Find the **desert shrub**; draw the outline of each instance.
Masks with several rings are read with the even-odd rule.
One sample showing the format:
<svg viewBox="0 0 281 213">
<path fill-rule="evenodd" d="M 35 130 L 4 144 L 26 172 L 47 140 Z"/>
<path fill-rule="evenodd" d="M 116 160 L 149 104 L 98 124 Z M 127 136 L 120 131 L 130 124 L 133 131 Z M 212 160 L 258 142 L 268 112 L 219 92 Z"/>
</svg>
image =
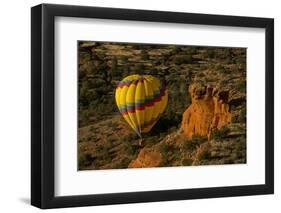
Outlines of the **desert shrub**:
<svg viewBox="0 0 281 213">
<path fill-rule="evenodd" d="M 95 88 L 104 87 L 102 86 L 106 85 L 106 83 L 103 79 L 95 78 L 93 80 L 92 78 L 89 82 L 89 85 L 87 89 Z"/>
<path fill-rule="evenodd" d="M 186 51 L 185 49 L 185 53 L 192 55 L 196 54 L 197 53 L 197 49 L 194 47 L 189 47 Z"/>
<path fill-rule="evenodd" d="M 233 123 L 239 123 L 240 121 L 239 117 L 241 116 L 237 115 L 234 115 L 236 116 L 232 116 L 231 121 Z"/>
<path fill-rule="evenodd" d="M 137 64 L 131 69 L 137 74 L 143 74 L 144 72 L 145 66 L 141 63 Z"/>
<path fill-rule="evenodd" d="M 223 59 L 227 60 L 231 58 L 232 52 L 230 48 L 223 48 L 220 55 L 220 58 Z"/>
<path fill-rule="evenodd" d="M 120 59 L 123 63 L 127 63 L 129 58 L 128 56 L 122 55 L 121 57 L 120 55 Z"/>
<path fill-rule="evenodd" d="M 107 126 L 111 128 L 115 128 L 117 124 L 117 123 L 118 122 L 114 121 L 111 120 L 107 122 Z"/>
<path fill-rule="evenodd" d="M 225 74 L 230 74 L 234 71 L 228 68 L 225 68 L 221 71 Z"/>
<path fill-rule="evenodd" d="M 110 72 L 111 70 L 111 75 L 114 76 L 118 76 L 118 61 L 116 56 L 114 56 L 111 61 L 111 68 Z"/>
<path fill-rule="evenodd" d="M 141 59 L 144 60 L 149 60 L 149 56 L 147 52 L 144 50 L 142 50 L 141 53 Z"/>
<path fill-rule="evenodd" d="M 180 55 L 175 57 L 174 56 L 173 62 L 177 65 L 185 64 L 189 64 L 193 62 L 192 56 L 190 55 Z"/>
<path fill-rule="evenodd" d="M 161 162 L 159 166 L 161 167 L 165 167 L 169 166 L 169 161 L 167 155 L 162 155 L 162 157 Z"/>
<path fill-rule="evenodd" d="M 229 82 L 228 79 L 223 79 L 225 80 L 221 80 L 220 83 L 221 86 L 225 86 L 228 85 Z"/>
<path fill-rule="evenodd" d="M 131 142 L 137 139 L 139 139 L 139 138 L 136 134 L 132 133 L 133 134 L 126 135 L 121 138 L 121 141 L 127 142 Z"/>
<path fill-rule="evenodd" d="M 194 135 L 192 137 L 192 141 L 197 143 L 200 144 L 201 144 L 207 141 L 207 137 L 206 136 Z"/>
<path fill-rule="evenodd" d="M 78 163 L 80 168 L 82 167 L 91 165 L 92 159 L 90 155 L 91 154 L 88 154 L 80 153 L 78 157 Z"/>
<path fill-rule="evenodd" d="M 89 136 L 85 139 L 89 142 L 91 141 L 96 138 L 93 136 Z"/>
<path fill-rule="evenodd" d="M 241 70 L 243 72 L 247 71 L 246 70 L 246 63 L 241 64 L 239 66 L 239 70 Z"/>
<path fill-rule="evenodd" d="M 233 64 L 235 62 L 231 59 L 233 58 L 227 58 L 223 61 L 227 64 Z"/>
<path fill-rule="evenodd" d="M 215 54 L 216 55 L 214 50 L 212 48 L 208 48 L 205 53 L 204 56 L 206 58 L 210 58 L 211 59 L 215 58 Z"/>
<path fill-rule="evenodd" d="M 162 155 L 166 155 L 169 151 L 170 148 L 168 144 L 166 143 L 161 143 L 159 147 L 160 151 Z"/>
<path fill-rule="evenodd" d="M 90 114 L 89 110 L 82 110 L 84 111 L 80 111 L 79 114 L 79 127 L 83 126 L 84 124 L 89 122 L 90 118 L 89 120 Z"/>
<path fill-rule="evenodd" d="M 107 141 L 109 143 L 110 147 L 116 139 L 113 137 L 109 137 L 108 136 Z"/>
<path fill-rule="evenodd" d="M 120 162 L 113 166 L 115 167 L 112 168 L 117 169 L 121 169 L 128 168 L 128 166 L 131 161 L 129 158 L 125 157 L 126 158 L 123 158 Z"/>
<path fill-rule="evenodd" d="M 246 121 L 246 105 L 243 105 L 242 109 L 241 109 L 239 117 L 239 121 L 245 123 Z"/>
<path fill-rule="evenodd" d="M 208 160 L 211 158 L 211 153 L 206 149 L 203 150 L 203 151 L 198 154 L 197 158 L 199 161 Z"/>
<path fill-rule="evenodd" d="M 198 148 L 201 144 L 207 141 L 207 138 L 203 136 L 193 135 L 192 139 L 190 140 L 185 140 L 183 143 L 183 148 L 185 151 L 192 152 Z"/>
<path fill-rule="evenodd" d="M 244 80 L 242 80 L 238 82 L 237 89 L 240 91 L 245 92 L 246 90 L 246 81 Z"/>
<path fill-rule="evenodd" d="M 182 158 L 180 149 L 176 146 L 172 146 L 171 148 L 171 152 L 172 160 L 174 161 L 181 160 L 181 158 Z"/>
<path fill-rule="evenodd" d="M 232 159 L 224 159 L 223 162 L 223 164 L 234 164 L 234 160 Z"/>
<path fill-rule="evenodd" d="M 182 165 L 185 166 L 191 166 L 193 162 L 193 160 L 189 158 L 185 159 L 182 160 Z"/>
<path fill-rule="evenodd" d="M 145 139 L 145 145 L 146 147 L 150 147 L 154 145 L 158 142 L 159 138 L 158 136 L 151 136 L 146 138 Z"/>
<path fill-rule="evenodd" d="M 215 65 L 215 69 L 219 71 L 223 71 L 224 70 L 224 66 L 220 63 Z"/>
<path fill-rule="evenodd" d="M 238 57 L 236 57 L 235 62 L 238 64 L 246 64 L 246 57 L 244 56 L 240 57 L 242 56 Z"/>
<path fill-rule="evenodd" d="M 133 47 L 135 50 L 141 50 L 143 47 L 143 45 L 139 44 L 134 44 Z"/>
<path fill-rule="evenodd" d="M 104 154 L 102 153 L 106 152 L 106 147 L 101 145 L 98 145 L 96 148 L 96 152 L 100 153 L 98 154 Z"/>
<path fill-rule="evenodd" d="M 80 52 L 79 56 L 80 58 L 81 59 L 85 61 L 87 61 L 91 60 L 91 54 L 88 52 Z"/>
<path fill-rule="evenodd" d="M 124 148 L 125 153 L 128 155 L 134 155 L 136 153 L 137 149 L 137 148 L 133 143 L 137 138 L 138 136 L 131 134 L 133 135 L 127 135 L 121 138 L 122 143 Z"/>
<path fill-rule="evenodd" d="M 212 139 L 217 140 L 218 140 L 222 139 L 226 137 L 230 131 L 231 130 L 227 127 L 225 126 L 220 129 L 217 129 L 212 132 Z"/>
<path fill-rule="evenodd" d="M 159 147 L 160 152 L 162 156 L 162 159 L 160 167 L 161 166 L 168 166 L 170 162 L 171 159 L 175 159 L 174 160 L 179 158 L 179 154 L 180 154 L 178 149 L 177 149 L 172 145 L 170 145 L 166 143 L 161 143 Z"/>
<path fill-rule="evenodd" d="M 202 78 L 205 77 L 205 74 L 202 72 L 198 73 L 197 76 L 198 78 Z"/>
<path fill-rule="evenodd" d="M 181 48 L 178 46 L 173 46 L 172 48 L 171 55 L 175 55 L 179 53 L 180 51 L 181 53 Z"/>
<path fill-rule="evenodd" d="M 94 126 L 90 126 L 89 129 L 89 131 L 94 132 L 95 130 Z"/>
<path fill-rule="evenodd" d="M 235 146 L 235 151 L 237 152 L 241 152 L 246 150 L 246 137 L 244 136 L 239 137 L 236 141 Z"/>
<path fill-rule="evenodd" d="M 137 151 L 136 146 L 133 146 L 132 143 L 124 143 L 125 154 L 126 153 L 128 155 L 134 155 L 136 152 Z"/>
<path fill-rule="evenodd" d="M 183 142 L 183 147 L 185 151 L 192 152 L 197 149 L 198 144 L 193 142 L 192 140 L 187 140 Z"/>
</svg>

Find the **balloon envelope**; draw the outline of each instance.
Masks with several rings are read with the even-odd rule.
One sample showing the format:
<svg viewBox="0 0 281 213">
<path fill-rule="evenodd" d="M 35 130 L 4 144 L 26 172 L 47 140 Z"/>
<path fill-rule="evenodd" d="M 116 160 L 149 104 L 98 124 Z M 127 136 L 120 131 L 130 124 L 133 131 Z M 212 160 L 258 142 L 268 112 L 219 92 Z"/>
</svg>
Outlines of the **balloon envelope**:
<svg viewBox="0 0 281 213">
<path fill-rule="evenodd" d="M 157 78 L 150 75 L 130 75 L 125 78 L 118 84 L 116 89 L 115 96 L 116 102 L 120 112 L 124 118 L 134 131 L 141 137 L 141 133 L 148 133 L 157 122 L 161 115 L 164 111 L 167 105 L 168 99 L 168 95 L 165 83 L 164 81 L 161 81 Z"/>
</svg>

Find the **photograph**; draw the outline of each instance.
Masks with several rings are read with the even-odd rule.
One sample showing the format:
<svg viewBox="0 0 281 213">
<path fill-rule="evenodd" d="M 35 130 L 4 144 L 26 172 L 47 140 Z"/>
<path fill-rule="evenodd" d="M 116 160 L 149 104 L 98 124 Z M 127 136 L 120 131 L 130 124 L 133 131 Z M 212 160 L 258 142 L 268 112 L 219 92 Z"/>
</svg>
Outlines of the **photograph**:
<svg viewBox="0 0 281 213">
<path fill-rule="evenodd" d="M 276 11 L 266 10 L 263 14 L 251 5 L 243 3 L 243 8 L 252 8 L 245 13 L 237 12 L 227 3 L 224 8 L 233 9 L 222 13 L 221 4 L 201 4 L 202 9 L 192 8 L 192 4 L 174 9 L 175 3 L 161 8 L 159 3 L 154 8 L 151 1 L 148 7 L 135 8 L 130 5 L 71 5 L 42 3 L 32 6 L 30 13 L 31 27 L 27 27 L 31 45 L 30 52 L 31 61 L 23 59 L 30 67 L 31 76 L 24 74 L 30 84 L 28 97 L 10 94 L 11 79 L 21 82 L 23 78 L 6 78 L 5 94 L 13 99 L 7 106 L 17 108 L 22 99 L 30 101 L 30 146 L 23 145 L 29 149 L 29 169 L 22 167 L 24 171 L 13 170 L 20 174 L 27 171 L 30 187 L 29 197 L 31 205 L 43 209 L 127 204 L 131 207 L 136 203 L 154 202 L 159 206 L 161 202 L 200 199 L 206 200 L 227 197 L 235 197 L 247 205 L 236 205 L 231 209 L 236 212 L 250 210 L 264 196 L 273 198 L 276 189 L 274 181 L 275 173 L 274 151 L 275 125 L 276 121 L 274 83 L 274 14 L 280 14 Z M 277 203 L 265 204 L 260 202 L 256 209 L 275 207 Z M 7 126 L 14 126 L 11 113 L 7 113 Z M 198 201 L 192 208 L 193 202 L 186 201 L 191 209 L 198 209 Z M 223 210 L 229 207 L 230 198 L 225 200 Z M 205 211 L 210 211 L 211 205 L 200 205 Z M 177 201 L 176 206 L 164 209 L 168 211 L 176 209 Z M 14 39 L 3 39 L 3 41 L 17 41 Z M 16 63 L 4 63 L 8 66 Z"/>
<path fill-rule="evenodd" d="M 77 41 L 78 67 L 78 135 L 77 158 L 78 171 L 87 170 L 96 170 L 187 166 L 214 165 L 245 164 L 247 160 L 246 151 L 246 93 L 247 47 L 221 47 L 166 44 L 126 43 L 107 41 Z"/>
</svg>

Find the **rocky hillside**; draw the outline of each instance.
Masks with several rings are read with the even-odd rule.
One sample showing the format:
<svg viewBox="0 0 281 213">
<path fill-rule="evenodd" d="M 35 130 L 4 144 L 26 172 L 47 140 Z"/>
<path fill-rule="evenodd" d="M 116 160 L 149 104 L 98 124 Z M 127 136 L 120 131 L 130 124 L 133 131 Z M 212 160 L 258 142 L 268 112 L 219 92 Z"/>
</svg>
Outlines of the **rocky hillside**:
<svg viewBox="0 0 281 213">
<path fill-rule="evenodd" d="M 192 98 L 192 103 L 183 114 L 181 128 L 177 131 L 165 137 L 162 141 L 151 147 L 142 149 L 139 153 L 138 157 L 129 164 L 129 167 L 134 168 L 146 167 L 167 166 L 196 165 L 230 164 L 233 163 L 246 163 L 246 128 L 245 123 L 236 123 L 232 122 L 231 102 L 229 99 L 229 91 L 220 91 L 210 86 L 203 86 L 199 84 L 193 84 L 188 88 Z"/>
<path fill-rule="evenodd" d="M 111 169 L 115 168 L 169 166 L 222 164 L 246 163 L 246 48 L 219 48 L 197 47 L 166 45 L 150 45 L 103 42 L 80 42 L 78 47 L 79 51 L 79 144 L 78 157 L 80 170 L 91 169 Z M 144 135 L 143 146 L 139 146 L 139 139 L 120 115 L 115 104 L 114 95 L 116 84 L 124 77 L 134 73 L 143 74 L 150 74 L 166 80 L 169 94 L 168 106 L 158 122 L 148 134 Z"/>
</svg>

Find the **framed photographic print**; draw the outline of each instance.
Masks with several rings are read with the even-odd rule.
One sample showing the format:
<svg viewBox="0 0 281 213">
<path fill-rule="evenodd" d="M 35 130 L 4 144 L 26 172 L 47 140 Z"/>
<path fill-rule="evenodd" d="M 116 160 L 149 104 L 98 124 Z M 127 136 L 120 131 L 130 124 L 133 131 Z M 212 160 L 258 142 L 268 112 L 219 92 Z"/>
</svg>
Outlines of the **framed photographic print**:
<svg viewBox="0 0 281 213">
<path fill-rule="evenodd" d="M 31 200 L 32 205 L 42 208 L 52 208 L 97 205 L 146 202 L 266 194 L 273 194 L 274 188 L 274 20 L 269 18 L 246 17 L 108 8 L 43 4 L 31 8 L 32 70 L 32 81 Z"/>
</svg>

